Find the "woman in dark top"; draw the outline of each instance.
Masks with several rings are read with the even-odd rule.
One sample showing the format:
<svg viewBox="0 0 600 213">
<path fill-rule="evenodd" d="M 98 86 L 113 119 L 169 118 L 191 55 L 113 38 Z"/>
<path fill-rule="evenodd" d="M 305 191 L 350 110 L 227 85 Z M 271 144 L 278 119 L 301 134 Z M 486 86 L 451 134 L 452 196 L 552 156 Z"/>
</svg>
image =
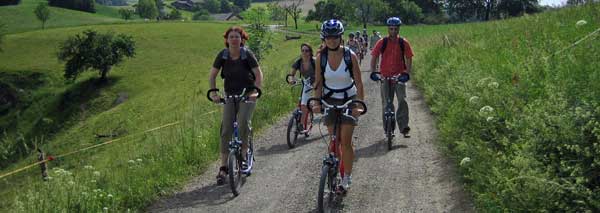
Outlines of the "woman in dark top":
<svg viewBox="0 0 600 213">
<path fill-rule="evenodd" d="M 313 87 L 315 76 L 315 60 L 313 57 L 313 50 L 311 46 L 305 42 L 301 46 L 301 57 L 292 65 L 292 69 L 290 74 L 292 79 L 290 83 L 296 83 L 295 74 L 299 70 L 302 77 L 302 82 L 303 86 L 301 98 L 301 107 L 302 115 L 301 122 L 304 128 L 304 133 L 306 133 L 307 129 L 308 115 L 309 117 L 307 106 L 308 99 L 312 96 L 311 94 Z"/>
<path fill-rule="evenodd" d="M 225 44 L 226 48 L 219 52 L 215 59 L 213 66 L 210 72 L 209 82 L 212 89 L 216 88 L 215 78 L 221 70 L 221 76 L 224 80 L 225 95 L 239 95 L 246 88 L 252 86 L 259 88 L 262 86 L 262 72 L 256 59 L 253 53 L 243 45 L 249 38 L 247 33 L 241 27 L 235 26 L 228 29 L 224 34 Z M 226 102 L 223 112 L 221 130 L 221 165 L 217 177 L 217 182 L 219 185 L 224 184 L 227 173 L 228 142 L 230 141 L 233 133 L 233 128 L 232 123 L 236 114 L 233 103 Z M 256 103 L 256 99 L 257 93 L 249 94 L 249 100 L 245 103 L 240 103 L 237 115 L 240 132 L 240 137 L 242 141 L 242 156 L 245 160 L 248 146 L 247 143 L 252 116 Z M 212 92 L 210 96 L 217 104 L 221 98 L 217 92 Z M 248 165 L 245 161 L 242 165 L 242 169 Z"/>
</svg>

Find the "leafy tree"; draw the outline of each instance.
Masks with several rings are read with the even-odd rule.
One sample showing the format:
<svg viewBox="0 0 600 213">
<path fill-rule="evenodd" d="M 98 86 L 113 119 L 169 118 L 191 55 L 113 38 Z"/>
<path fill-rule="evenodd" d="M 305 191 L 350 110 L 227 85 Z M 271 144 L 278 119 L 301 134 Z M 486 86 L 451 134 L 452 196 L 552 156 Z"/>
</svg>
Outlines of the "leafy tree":
<svg viewBox="0 0 600 213">
<path fill-rule="evenodd" d="M 156 18 L 159 14 L 158 13 L 158 9 L 154 0 L 139 0 L 137 8 L 137 11 L 140 17 L 143 18 L 152 19 Z"/>
<path fill-rule="evenodd" d="M 163 0 L 155 0 L 155 4 L 158 12 L 158 16 L 156 16 L 160 19 L 162 19 L 166 17 L 167 16 L 166 12 L 164 8 L 164 5 Z"/>
<path fill-rule="evenodd" d="M 249 25 L 248 31 L 250 37 L 247 43 L 247 45 L 253 52 L 259 62 L 263 57 L 272 47 L 271 43 L 272 33 L 267 29 L 266 25 L 269 19 L 270 15 L 267 9 L 263 7 L 257 8 L 252 8 L 241 15 L 245 18 L 244 19 Z"/>
<path fill-rule="evenodd" d="M 121 8 L 120 10 L 119 8 L 119 13 L 123 19 L 128 20 L 132 18 L 134 13 L 134 11 L 129 9 Z"/>
<path fill-rule="evenodd" d="M 220 0 L 205 0 L 202 4 L 203 8 L 207 9 L 210 13 L 219 13 L 221 9 L 221 2 L 218 1 Z"/>
<path fill-rule="evenodd" d="M 251 0 L 233 0 L 233 4 L 239 8 L 240 8 L 240 11 L 235 11 L 233 12 L 238 12 L 243 11 L 249 8 L 250 8 Z"/>
<path fill-rule="evenodd" d="M 113 66 L 117 65 L 122 62 L 124 57 L 133 57 L 135 54 L 135 43 L 131 36 L 120 34 L 116 36 L 112 33 L 99 33 L 93 30 L 87 30 L 80 34 L 70 37 L 60 45 L 60 49 L 58 55 L 58 60 L 66 62 L 64 77 L 69 80 L 75 80 L 81 72 L 92 69 L 99 71 L 102 81 L 106 80 L 106 76 Z"/>
<path fill-rule="evenodd" d="M 516 16 L 521 15 L 525 13 L 532 13 L 539 12 L 540 10 L 537 4 L 537 0 L 502 0 L 498 5 L 498 13 L 501 14 L 509 16 Z"/>
<path fill-rule="evenodd" d="M 348 18 L 348 14 L 351 14 L 344 5 L 346 1 L 338 0 L 327 0 L 323 1 L 320 1 L 315 4 L 315 11 L 310 10 L 305 20 L 310 21 L 312 20 L 321 22 L 325 20 L 334 18 L 341 20 L 345 20 Z"/>
<path fill-rule="evenodd" d="M 34 11 L 35 14 L 38 20 L 40 20 L 42 23 L 42 29 L 46 28 L 45 27 L 45 24 L 50 17 L 50 11 L 47 4 L 43 2 L 40 2 Z"/>
<path fill-rule="evenodd" d="M 227 13 L 232 12 L 234 4 L 228 0 L 221 0 L 220 4 L 221 12 L 223 13 Z"/>
<path fill-rule="evenodd" d="M 282 3 L 282 7 L 286 12 L 289 16 L 291 16 L 294 21 L 295 27 L 295 29 L 299 29 L 298 28 L 297 22 L 300 17 L 302 10 L 301 6 L 303 5 L 304 1 L 305 0 L 289 0 Z M 286 26 L 287 24 L 287 19 L 286 21 Z"/>
<path fill-rule="evenodd" d="M 171 10 L 171 11 L 168 16 L 168 19 L 174 20 L 178 20 L 182 18 L 182 15 L 180 11 L 176 9 L 175 9 Z"/>
<path fill-rule="evenodd" d="M 267 9 L 270 15 L 270 19 L 276 21 L 280 21 L 284 20 L 286 15 L 287 15 L 284 9 L 279 5 L 277 1 L 275 1 L 273 2 L 267 3 Z"/>
<path fill-rule="evenodd" d="M 380 0 L 358 0 L 355 2 L 357 14 L 356 12 L 357 17 L 362 24 L 363 22 L 363 28 L 367 28 L 367 23 L 377 14 L 384 10 L 385 4 Z"/>
</svg>

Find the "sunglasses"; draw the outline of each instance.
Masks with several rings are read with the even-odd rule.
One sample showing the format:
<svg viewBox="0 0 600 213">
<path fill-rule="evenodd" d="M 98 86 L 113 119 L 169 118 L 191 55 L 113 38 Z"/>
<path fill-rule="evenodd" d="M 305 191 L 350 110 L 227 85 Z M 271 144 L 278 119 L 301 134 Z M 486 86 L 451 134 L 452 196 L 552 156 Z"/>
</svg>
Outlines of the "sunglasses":
<svg viewBox="0 0 600 213">
<path fill-rule="evenodd" d="M 396 27 L 389 27 L 388 30 L 393 31 L 397 31 L 400 29 Z"/>
<path fill-rule="evenodd" d="M 300 51 L 305 52 L 310 52 L 310 50 L 308 49 L 303 49 Z"/>
</svg>

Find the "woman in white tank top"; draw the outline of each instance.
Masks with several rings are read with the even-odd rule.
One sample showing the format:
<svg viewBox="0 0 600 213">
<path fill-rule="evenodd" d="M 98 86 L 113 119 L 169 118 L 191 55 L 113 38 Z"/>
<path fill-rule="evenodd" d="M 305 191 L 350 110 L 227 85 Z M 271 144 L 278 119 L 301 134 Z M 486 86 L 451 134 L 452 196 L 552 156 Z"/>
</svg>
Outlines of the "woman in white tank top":
<svg viewBox="0 0 600 213">
<path fill-rule="evenodd" d="M 359 62 L 355 54 L 348 50 L 351 54 L 352 69 L 348 71 L 348 65 L 344 59 L 345 47 L 342 46 L 342 37 L 344 30 L 342 24 L 337 20 L 330 20 L 323 24 L 321 35 L 325 38 L 326 46 L 321 50 L 316 58 L 315 85 L 315 98 L 325 98 L 325 101 L 331 104 L 340 105 L 351 99 L 355 99 L 364 100 L 364 95 Z M 342 123 L 337 133 L 338 139 L 342 147 L 342 160 L 344 165 L 345 175 L 342 180 L 342 189 L 347 190 L 351 182 L 352 166 L 354 158 L 354 151 L 352 145 L 352 136 L 354 128 L 357 124 L 357 120 L 341 116 Z M 325 119 L 325 124 L 328 128 L 330 135 L 333 131 L 333 125 L 336 119 L 335 114 L 331 112 Z M 321 66 L 321 54 L 327 54 L 327 64 L 323 73 Z M 363 109 L 356 107 L 352 107 L 352 116 L 357 119 Z M 320 103 L 312 103 L 314 112 L 320 112 L 321 108 Z"/>
</svg>

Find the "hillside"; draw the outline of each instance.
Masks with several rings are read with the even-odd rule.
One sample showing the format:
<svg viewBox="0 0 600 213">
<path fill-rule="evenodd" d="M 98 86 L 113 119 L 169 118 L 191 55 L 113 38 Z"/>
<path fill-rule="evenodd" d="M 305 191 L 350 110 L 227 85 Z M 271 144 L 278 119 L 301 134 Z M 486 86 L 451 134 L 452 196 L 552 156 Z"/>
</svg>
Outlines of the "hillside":
<svg viewBox="0 0 600 213">
<path fill-rule="evenodd" d="M 95 13 L 89 13 L 54 7 L 49 7 L 51 12 L 50 19 L 46 22 L 46 27 L 51 28 L 71 26 L 77 26 L 93 24 L 109 23 L 124 22 L 118 14 L 117 9 L 97 4 L 95 5 L 97 12 Z M 41 23 L 35 16 L 34 11 L 39 2 L 47 2 L 43 0 L 22 0 L 19 5 L 11 6 L 4 6 L 0 7 L 0 23 L 6 24 L 6 29 L 3 30 L 8 33 L 15 33 L 41 29 Z"/>
</svg>

